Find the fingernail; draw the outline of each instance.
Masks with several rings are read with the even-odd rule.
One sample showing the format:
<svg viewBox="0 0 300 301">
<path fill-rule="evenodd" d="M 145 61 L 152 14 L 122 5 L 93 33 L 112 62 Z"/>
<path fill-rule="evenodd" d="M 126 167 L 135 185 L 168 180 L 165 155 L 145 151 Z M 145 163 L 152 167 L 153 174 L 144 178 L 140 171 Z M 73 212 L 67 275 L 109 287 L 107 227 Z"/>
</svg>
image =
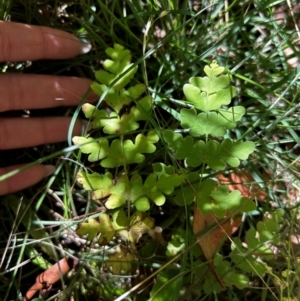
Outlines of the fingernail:
<svg viewBox="0 0 300 301">
<path fill-rule="evenodd" d="M 81 39 L 81 54 L 83 54 L 87 53 L 91 50 L 92 46 L 91 46 L 90 42 L 86 41 L 82 41 Z"/>
<path fill-rule="evenodd" d="M 55 166 L 51 165 L 46 165 L 44 166 L 46 175 L 44 176 L 46 177 L 54 173 L 55 169 Z"/>
</svg>

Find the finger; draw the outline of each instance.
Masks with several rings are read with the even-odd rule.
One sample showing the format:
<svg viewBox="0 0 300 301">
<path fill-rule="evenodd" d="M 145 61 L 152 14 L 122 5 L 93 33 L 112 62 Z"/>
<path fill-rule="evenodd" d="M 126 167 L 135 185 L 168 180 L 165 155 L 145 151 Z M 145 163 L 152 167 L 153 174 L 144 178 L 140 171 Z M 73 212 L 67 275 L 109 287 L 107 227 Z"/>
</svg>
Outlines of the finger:
<svg viewBox="0 0 300 301">
<path fill-rule="evenodd" d="M 44 117 L 42 118 L 4 118 L 0 119 L 0 150 L 13 149 L 17 148 L 30 147 L 38 145 L 58 142 L 67 140 L 67 135 L 71 119 L 68 117 Z M 75 135 L 81 135 L 83 125 L 81 121 L 77 121 L 74 128 L 73 133 Z"/>
<path fill-rule="evenodd" d="M 64 59 L 74 57 L 80 54 L 88 52 L 91 48 L 90 44 L 84 44 L 76 37 L 66 32 L 46 27 L 29 25 L 19 23 L 0 21 L 0 61 L 14 61 L 27 60 L 50 59 Z"/>
<path fill-rule="evenodd" d="M 50 165 L 36 165 L 19 173 L 3 181 L 0 181 L 0 196 L 19 191 L 35 184 L 44 178 L 48 176 L 54 172 L 55 167 Z M 6 168 L 0 168 L 0 176 L 17 169 L 21 167 L 19 164 L 15 166 L 11 166 Z"/>
<path fill-rule="evenodd" d="M 77 105 L 85 94 L 91 84 L 91 80 L 83 78 L 69 77 L 60 76 L 20 74 L 0 74 L 0 112 L 12 110 L 45 108 L 63 106 Z M 87 101 L 95 101 L 98 97 L 92 92 L 87 96 Z"/>
</svg>

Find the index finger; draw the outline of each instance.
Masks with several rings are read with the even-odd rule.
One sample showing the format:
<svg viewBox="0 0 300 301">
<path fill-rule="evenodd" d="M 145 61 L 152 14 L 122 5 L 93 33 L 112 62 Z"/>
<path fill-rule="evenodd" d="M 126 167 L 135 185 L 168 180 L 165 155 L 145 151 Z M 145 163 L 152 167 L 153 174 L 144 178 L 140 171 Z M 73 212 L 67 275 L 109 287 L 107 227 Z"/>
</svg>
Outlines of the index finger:
<svg viewBox="0 0 300 301">
<path fill-rule="evenodd" d="M 66 32 L 47 27 L 37 26 L 11 22 L 0 21 L 0 61 L 18 61 L 27 60 L 50 59 L 63 59 L 70 58 L 89 51 L 91 47 L 89 43 L 83 43 L 75 36 Z"/>
</svg>

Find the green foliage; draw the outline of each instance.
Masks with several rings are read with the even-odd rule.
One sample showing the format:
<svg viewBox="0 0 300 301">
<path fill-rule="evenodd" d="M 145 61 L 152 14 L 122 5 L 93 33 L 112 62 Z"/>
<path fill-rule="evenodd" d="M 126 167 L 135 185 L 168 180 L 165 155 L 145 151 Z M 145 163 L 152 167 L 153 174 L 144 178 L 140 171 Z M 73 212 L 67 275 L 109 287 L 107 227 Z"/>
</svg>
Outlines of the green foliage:
<svg viewBox="0 0 300 301">
<path fill-rule="evenodd" d="M 184 175 L 175 173 L 173 168 L 168 168 L 167 166 L 160 171 L 149 174 L 143 185 L 142 176 L 135 174 L 129 179 L 126 175 L 122 175 L 114 181 L 111 173 L 107 173 L 103 175 L 96 173 L 91 174 L 81 171 L 78 175 L 78 182 L 81 183 L 86 190 L 93 190 L 92 198 L 95 200 L 107 198 L 105 205 L 109 209 L 113 209 L 121 206 L 127 202 L 134 204 L 139 211 L 147 211 L 150 207 L 149 200 L 152 200 L 155 204 L 160 206 L 164 204 L 165 200 L 165 195 L 169 195 L 173 192 L 175 187 L 180 185 L 184 179 Z"/>
<path fill-rule="evenodd" d="M 160 273 L 159 273 L 156 279 L 156 281 L 150 293 L 151 299 L 151 300 L 155 301 L 174 300 L 175 300 L 174 297 L 176 294 L 177 289 L 180 284 L 180 278 L 176 277 L 177 276 L 179 271 L 175 267 L 171 267 L 164 271 Z"/>
<path fill-rule="evenodd" d="M 22 70 L 26 73 L 64 74 L 66 70 L 73 76 L 88 75 L 105 62 L 104 72 L 97 72 L 100 99 L 99 104 L 90 107 L 90 116 L 86 115 L 93 127 L 87 137 L 108 139 L 109 146 L 114 139 L 135 141 L 136 135 L 141 133 L 147 136 L 148 131 L 154 129 L 161 139 L 155 144 L 156 152 L 149 154 L 144 152 L 144 162 L 103 169 L 99 161 L 89 162 L 86 155 L 74 152 L 69 159 L 77 161 L 58 160 L 56 174 L 49 179 L 45 192 L 47 200 L 57 196 L 63 203 L 58 212 L 65 218 L 53 221 L 49 209 L 57 211 L 53 202 L 45 202 L 44 181 L 27 191 L 16 194 L 16 203 L 2 202 L 3 217 L 2 236 L 3 245 L 0 293 L 3 300 L 21 299 L 22 285 L 26 282 L 30 287 L 38 273 L 47 268 L 46 259 L 54 263 L 61 258 L 61 252 L 55 255 L 57 237 L 66 227 L 72 231 L 80 218 L 96 217 L 110 195 L 94 202 L 90 198 L 93 193 L 74 183 L 74 176 L 81 165 L 90 174 L 96 172 L 103 177 L 109 171 L 113 186 L 123 173 L 129 180 L 135 174 L 141 175 L 143 185 L 149 173 L 156 173 L 153 162 L 161 162 L 186 176 L 181 186 L 176 186 L 173 193 L 166 195 L 166 203 L 159 209 L 150 199 L 142 209 L 156 219 L 155 224 L 162 227 L 161 235 L 168 243 L 180 228 L 189 229 L 195 201 L 203 208 L 214 208 L 214 200 L 210 194 L 203 205 L 196 191 L 201 183 L 229 173 L 228 177 L 245 168 L 254 176 L 244 187 L 254 188 L 258 184 L 268 192 L 268 200 L 256 203 L 260 209 L 245 214 L 241 226 L 236 234 L 242 243 L 243 251 L 247 251 L 246 233 L 251 225 L 250 240 L 261 246 L 251 235 L 258 237 L 257 223 L 266 211 L 272 212 L 278 206 L 286 209 L 281 229 L 278 233 L 282 241 L 276 247 L 276 258 L 262 257 L 253 248 L 246 252 L 253 255 L 256 261 L 267 262 L 268 266 L 262 278 L 253 273 L 234 269 L 235 263 L 230 259 L 232 271 L 249 277 L 250 286 L 240 291 L 226 282 L 228 289 L 218 294 L 212 290 L 203 291 L 204 281 L 210 277 L 211 284 L 218 283 L 209 270 L 209 265 L 201 255 L 200 248 L 191 246 L 195 240 L 190 230 L 183 238 L 186 247 L 174 258 L 165 257 L 166 247 L 146 234 L 136 246 L 140 275 L 134 275 L 130 284 L 130 268 L 126 277 L 111 275 L 111 269 L 118 273 L 123 269 L 104 268 L 105 250 L 114 250 L 116 244 L 126 245 L 122 240 L 103 241 L 100 247 L 92 246 L 83 251 L 85 247 L 75 254 L 82 263 L 58 295 L 57 299 L 91 300 L 99 298 L 110 301 L 123 294 L 122 300 L 150 300 L 158 290 L 165 291 L 162 300 L 242 300 L 248 297 L 252 299 L 291 301 L 300 300 L 299 279 L 299 247 L 296 243 L 299 235 L 299 208 L 296 201 L 299 178 L 298 153 L 299 138 L 299 52 L 296 45 L 297 1 L 255 1 L 252 6 L 246 1 L 231 1 L 227 8 L 226 1 L 94 1 L 55 1 L 47 1 L 52 7 L 45 7 L 45 1 L 2 1 L 2 21 L 11 19 L 17 22 L 47 26 L 51 19 L 51 27 L 63 28 L 81 38 L 88 38 L 92 45 L 92 52 L 70 60 L 63 60 L 53 63 L 45 61 L 35 63 L 26 71 L 26 63 L 3 63 L 2 72 Z M 224 138 L 244 142 L 250 139 L 259 145 L 254 156 L 250 155 L 237 169 L 227 164 L 224 171 L 214 170 L 205 163 L 195 167 L 186 166 L 184 159 L 177 160 L 167 144 L 163 140 L 162 133 L 166 128 L 180 134 L 185 138 L 189 135 L 197 140 L 222 142 Z M 212 90 L 213 82 L 229 70 L 231 72 L 228 85 L 236 85 L 237 95 L 229 104 L 212 111 L 204 111 L 194 107 L 181 90 L 192 75 L 215 79 L 207 82 Z M 35 149 L 34 153 L 20 150 L 13 156 L 2 156 L 4 166 L 12 165 L 19 156 L 24 161 L 35 159 L 52 163 L 66 152 L 61 144 L 54 144 L 49 158 L 42 148 Z M 126 201 L 121 207 L 106 210 L 107 218 L 112 224 L 115 211 L 122 209 L 127 217 L 132 215 L 138 206 Z M 131 112 L 138 111 L 143 98 L 147 98 L 142 120 Z M 126 93 L 138 83 L 145 91 L 139 96 Z M 247 112 L 241 112 L 241 119 L 232 116 L 229 110 L 236 112 L 236 106 L 246 106 Z M 28 258 L 43 270 L 27 270 L 24 259 Z M 177 270 L 172 275 L 167 272 L 171 260 L 176 261 Z M 213 55 L 221 66 L 208 66 L 203 69 Z M 228 254 L 229 238 L 221 252 L 224 261 Z M 24 196 L 34 195 L 34 201 L 28 200 L 27 206 L 23 208 Z M 122 47 L 111 46 L 111 40 L 130 49 L 131 53 Z M 140 64 L 133 78 L 128 66 L 135 72 L 138 57 Z M 281 25 L 277 25 L 278 9 L 282 11 L 280 18 Z M 271 176 L 271 181 L 266 184 L 265 172 Z M 79 109 L 73 113 L 73 121 L 77 120 Z M 55 180 L 52 194 L 47 188 Z M 171 278 L 176 285 L 165 287 Z M 98 109 L 105 117 L 95 117 Z M 122 81 L 120 90 L 113 82 Z M 63 245 L 67 255 L 70 251 L 67 245 Z M 183 283 L 174 279 L 182 275 Z M 226 276 L 218 269 L 221 280 Z M 84 104 L 82 108 L 84 113 L 89 104 Z M 106 56 L 107 45 L 112 47 Z M 117 255 L 111 262 L 119 262 Z M 229 117 L 222 117 L 227 110 Z M 151 274 L 160 268 L 159 274 Z M 68 106 L 63 111 L 70 113 Z M 161 275 L 167 278 L 161 282 Z M 203 95 L 205 88 L 199 90 Z M 214 191 L 220 186 L 216 183 Z M 104 236 L 98 234 L 95 239 Z"/>
<path fill-rule="evenodd" d="M 95 72 L 95 77 L 101 84 L 94 82 L 91 86 L 95 93 L 101 96 L 110 84 L 114 83 L 110 89 L 110 93 L 115 95 L 116 99 L 111 98 L 107 99 L 108 103 L 114 110 L 119 111 L 122 107 L 130 102 L 129 98 L 125 99 L 119 96 L 119 92 L 130 82 L 137 70 L 137 66 L 133 67 L 133 64 L 130 64 L 131 58 L 130 51 L 126 50 L 121 45 L 115 44 L 113 48 L 106 48 L 106 54 L 113 60 L 104 60 L 103 67 L 108 71 L 100 70 Z M 134 95 L 138 94 L 139 89 L 135 89 Z M 133 95 L 128 92 L 128 96 Z"/>
<path fill-rule="evenodd" d="M 204 140 L 199 140 L 195 142 L 193 136 L 188 136 L 184 138 L 181 134 L 172 132 L 171 130 L 166 130 L 163 134 L 164 139 L 169 146 L 175 153 L 175 158 L 179 160 L 184 160 L 188 167 L 197 167 L 202 164 L 206 164 L 212 169 L 217 171 L 225 169 L 226 163 L 232 167 L 238 167 L 240 164 L 240 160 L 245 160 L 248 158 L 249 154 L 253 152 L 255 148 L 255 144 L 250 141 L 245 142 L 233 141 L 230 139 L 225 139 L 220 143 L 214 140 L 210 140 L 206 143 Z"/>
<path fill-rule="evenodd" d="M 97 235 L 100 231 L 100 223 L 93 219 L 89 219 L 88 221 L 80 224 L 76 231 L 78 235 L 82 236 L 85 235 L 87 236 L 87 240 L 90 241 L 92 241 Z"/>
<path fill-rule="evenodd" d="M 177 160 L 184 160 L 186 168 L 200 168 L 202 172 L 208 168 L 216 171 L 220 171 L 225 169 L 227 165 L 234 168 L 239 166 L 242 160 L 247 160 L 249 156 L 255 149 L 255 144 L 251 141 L 242 142 L 223 137 L 229 130 L 235 128 L 245 113 L 245 108 L 241 106 L 236 106 L 228 108 L 223 108 L 222 105 L 228 105 L 236 92 L 235 88 L 230 86 L 230 75 L 221 73 L 226 69 L 219 67 L 215 61 L 204 69 L 208 77 L 194 77 L 190 78 L 190 84 L 186 84 L 183 89 L 187 101 L 191 104 L 192 108 L 188 109 L 185 108 L 180 110 L 180 122 L 183 129 L 188 130 L 190 135 L 182 134 L 168 129 L 164 131 L 162 137 Z M 176 203 L 180 205 L 187 205 L 195 201 L 200 210 L 205 214 L 213 212 L 217 217 L 224 217 L 228 209 L 232 214 L 239 211 L 246 212 L 251 211 L 255 209 L 255 204 L 247 198 L 241 196 L 240 191 L 235 191 L 229 192 L 228 186 L 224 185 L 219 185 L 212 179 L 203 180 L 201 175 L 196 172 L 188 173 L 185 181 L 186 185 L 179 190 L 175 197 Z"/>
<path fill-rule="evenodd" d="M 242 242 L 239 238 L 235 237 L 232 240 L 232 251 L 230 254 L 231 264 L 223 258 L 220 254 L 216 254 L 214 258 L 214 265 L 217 273 L 227 287 L 235 286 L 240 289 L 242 289 L 249 286 L 249 278 L 243 273 L 245 272 L 257 275 L 261 277 L 265 274 L 268 273 L 274 276 L 271 269 L 263 259 L 270 260 L 274 259 L 274 252 L 270 246 L 275 245 L 280 242 L 280 238 L 278 235 L 281 226 L 284 210 L 278 209 L 265 217 L 263 221 L 258 222 L 256 229 L 251 228 L 247 231 L 245 242 Z M 205 278 L 203 286 L 204 291 L 208 294 L 212 292 L 221 292 L 222 288 L 212 274 Z M 242 269 L 243 275 L 238 271 Z"/>
<path fill-rule="evenodd" d="M 112 217 L 105 213 L 100 213 L 99 217 L 99 221 L 91 218 L 84 222 L 79 225 L 76 231 L 77 234 L 81 236 L 86 236 L 88 241 L 94 241 L 97 237 L 97 242 L 102 245 L 107 245 L 111 241 L 114 236 L 120 237 L 124 242 L 128 242 L 132 243 L 133 248 L 135 243 L 137 243 L 141 236 L 151 230 L 154 226 L 154 220 L 146 214 L 140 211 L 136 211 L 131 215 L 129 220 L 123 209 L 116 211 L 112 214 Z"/>
<path fill-rule="evenodd" d="M 282 218 L 284 213 L 283 209 L 278 209 L 270 214 L 269 216 L 266 216 L 262 222 L 258 222 L 256 230 L 253 228 L 249 229 L 246 234 L 246 238 L 245 242 L 247 247 L 242 242 L 239 238 L 233 238 L 232 249 L 230 256 L 232 260 L 236 265 L 241 270 L 261 276 L 268 271 L 268 267 L 265 262 L 262 261 L 262 259 L 267 259 L 269 260 L 274 258 L 274 253 L 272 249 L 265 244 L 269 243 L 274 244 L 278 243 L 280 238 L 278 235 L 278 233 L 281 227 Z"/>
<path fill-rule="evenodd" d="M 192 184 L 183 188 L 183 189 L 179 191 L 175 198 L 176 204 L 181 205 L 188 204 L 195 201 L 198 206 L 203 213 L 207 214 L 213 212 L 216 216 L 220 217 L 224 217 L 228 209 L 231 213 L 235 213 L 241 210 L 244 212 L 248 212 L 254 210 L 256 207 L 255 203 L 246 197 L 242 197 L 240 191 L 236 190 L 231 192 L 230 193 L 227 185 L 218 185 L 214 180 L 210 179 L 204 180 L 202 183 L 199 178 L 198 183 Z"/>
<path fill-rule="evenodd" d="M 227 110 L 223 110 L 218 112 L 205 113 L 201 113 L 197 115 L 197 111 L 194 109 L 182 109 L 180 113 L 181 115 L 181 124 L 184 129 L 189 129 L 190 136 L 197 137 L 203 135 L 225 136 L 227 129 L 232 129 L 236 127 L 236 122 L 240 121 L 240 120 L 245 113 L 245 108 L 241 106 L 236 106 Z"/>
<path fill-rule="evenodd" d="M 164 206 L 168 196 L 181 206 L 195 203 L 204 214 L 212 213 L 221 218 L 229 211 L 233 214 L 252 211 L 257 206 L 250 200 L 242 196 L 240 191 L 229 191 L 228 185 L 220 185 L 212 178 L 203 179 L 203 172 L 222 171 L 228 166 L 234 168 L 239 166 L 242 160 L 246 160 L 256 147 L 252 141 L 242 141 L 230 139 L 227 133 L 236 127 L 245 114 L 245 108 L 241 106 L 228 107 L 237 90 L 230 86 L 231 77 L 214 61 L 203 69 L 207 77 L 192 77 L 183 89 L 189 108 L 180 109 L 179 120 L 180 129 L 159 129 L 153 116 L 152 100 L 143 84 L 129 85 L 138 67 L 131 63 L 131 53 L 116 43 L 113 48 L 108 48 L 106 52 L 111 59 L 105 61 L 103 65 L 104 69 L 96 72 L 96 81 L 91 86 L 94 92 L 104 99 L 104 108 L 99 109 L 91 104 L 85 104 L 82 108 L 86 118 L 90 119 L 92 128 L 102 132 L 101 138 L 91 137 L 73 137 L 73 143 L 79 146 L 81 152 L 88 155 L 88 160 L 106 169 L 113 169 L 113 173 L 107 170 L 102 174 L 95 172 L 79 171 L 77 179 L 84 189 L 92 192 L 92 199 L 101 201 L 109 211 L 100 214 L 99 221 L 92 219 L 80 224 L 77 230 L 77 234 L 86 236 L 88 240 L 95 240 L 102 245 L 108 245 L 114 237 L 118 237 L 133 250 L 142 235 L 148 233 L 154 238 L 155 221 L 147 213 L 153 205 Z M 215 269 L 228 287 L 235 286 L 241 290 L 249 284 L 248 278 L 239 272 L 218 254 L 214 258 Z M 132 267 L 130 261 L 135 261 L 135 256 L 125 251 L 122 245 L 115 248 L 115 253 L 109 255 L 107 266 L 114 274 L 129 273 Z M 173 270 L 160 272 L 150 293 L 153 300 L 169 299 L 171 292 L 178 281 L 171 281 Z M 166 257 L 172 257 L 182 252 L 187 248 L 186 231 L 179 227 L 167 244 L 160 238 L 166 248 Z M 213 277 L 207 277 L 202 285 L 205 292 L 219 292 L 222 288 Z M 178 162 L 179 169 L 164 163 L 166 153 Z M 255 238 L 249 230 L 247 238 L 251 243 Z M 237 249 L 242 247 L 241 242 L 236 241 Z M 137 131 L 143 123 L 143 132 Z M 265 230 L 261 230 L 262 235 L 268 236 Z M 238 263 L 239 268 L 245 267 Z M 152 171 L 148 169 L 151 163 Z M 246 266 L 245 271 L 251 271 Z"/>
<path fill-rule="evenodd" d="M 166 254 L 167 256 L 171 257 L 176 255 L 184 250 L 186 246 L 185 239 L 185 232 L 182 228 L 178 228 L 180 229 L 177 229 L 176 233 L 172 235 L 171 239 L 172 240 L 168 242 Z"/>
<path fill-rule="evenodd" d="M 124 166 L 135 163 L 140 163 L 144 161 L 145 157 L 142 153 L 153 153 L 156 149 L 154 145 L 159 140 L 158 136 L 154 131 L 150 131 L 146 136 L 142 134 L 137 135 L 135 139 L 135 144 L 130 140 L 126 140 L 116 139 L 112 141 L 110 145 L 108 139 L 103 138 L 98 141 L 92 138 L 78 137 L 74 137 L 73 140 L 74 144 L 79 145 L 82 152 L 88 154 L 90 154 L 88 158 L 90 162 L 93 162 L 101 160 L 101 166 L 108 168 L 112 168 L 120 166 Z"/>
<path fill-rule="evenodd" d="M 224 71 L 224 67 L 219 67 L 216 61 L 213 61 L 210 65 L 205 67 L 204 71 L 207 75 L 207 77 L 193 77 L 189 79 L 190 84 L 184 85 L 183 90 L 186 97 L 187 102 L 193 105 L 196 109 L 204 111 L 208 111 L 217 110 L 223 105 L 228 105 L 236 93 L 236 88 L 229 86 L 231 80 L 229 74 L 221 75 Z"/>
<path fill-rule="evenodd" d="M 103 128 L 103 132 L 106 134 L 117 134 L 122 135 L 133 131 L 139 128 L 137 121 L 147 120 L 147 115 L 146 113 L 150 111 L 151 107 L 151 96 L 146 96 L 136 102 L 138 106 L 134 106 L 130 109 L 129 113 L 125 113 L 120 116 L 117 112 L 111 112 L 109 115 L 106 110 L 99 110 L 94 106 L 90 104 L 84 104 L 82 108 L 86 118 L 91 118 L 91 124 L 94 129 Z"/>
<path fill-rule="evenodd" d="M 232 267 L 229 261 L 224 260 L 223 256 L 217 253 L 214 258 L 214 265 L 216 268 L 216 272 L 227 287 L 235 286 L 240 289 L 245 288 L 249 286 L 249 280 L 247 276 L 236 271 L 236 269 Z M 222 287 L 219 282 L 217 282 L 212 273 L 209 273 L 208 277 L 206 277 L 203 286 L 204 292 L 207 294 L 214 292 L 218 293 L 222 291 Z"/>
</svg>

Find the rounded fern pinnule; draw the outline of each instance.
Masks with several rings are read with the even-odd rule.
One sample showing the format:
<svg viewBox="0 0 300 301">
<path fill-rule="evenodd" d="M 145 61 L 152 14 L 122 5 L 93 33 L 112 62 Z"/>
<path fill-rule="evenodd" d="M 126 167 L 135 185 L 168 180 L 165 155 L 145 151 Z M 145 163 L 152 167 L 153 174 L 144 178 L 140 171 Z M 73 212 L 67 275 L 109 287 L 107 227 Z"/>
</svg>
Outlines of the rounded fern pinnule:
<svg viewBox="0 0 300 301">
<path fill-rule="evenodd" d="M 189 80 L 189 84 L 185 84 L 183 88 L 184 93 L 186 98 L 186 101 L 193 105 L 195 109 L 200 110 L 206 112 L 210 111 L 217 110 L 223 105 L 227 105 L 230 104 L 231 100 L 236 94 L 236 88 L 230 85 L 231 80 L 230 75 L 226 74 L 220 75 L 224 72 L 224 67 L 219 67 L 215 60 L 210 66 L 205 66 L 204 71 L 209 76 L 205 77 L 191 77 Z"/>
<path fill-rule="evenodd" d="M 266 243 L 277 244 L 280 240 L 278 233 L 281 227 L 281 224 L 284 213 L 284 209 L 277 209 L 268 216 L 264 217 L 263 221 L 258 222 L 256 229 L 252 227 L 247 231 L 245 243 L 244 243 L 237 237 L 233 238 L 232 251 L 229 255 L 232 260 L 236 265 L 241 270 L 261 276 L 265 274 L 270 267 L 264 262 L 262 260 L 258 261 L 252 254 L 258 254 L 259 258 L 271 260 L 275 256 L 271 246 L 267 246 Z M 247 248 L 244 248 L 246 244 Z"/>
<path fill-rule="evenodd" d="M 81 152 L 84 153 L 89 154 L 88 159 L 91 162 L 101 161 L 101 166 L 108 168 L 114 168 L 120 166 L 124 166 L 135 163 L 140 163 L 144 161 L 145 157 L 144 153 L 152 153 L 156 151 L 155 143 L 159 142 L 159 137 L 155 131 L 150 131 L 146 134 L 148 135 L 140 134 L 137 135 L 134 142 L 129 139 L 124 140 L 118 139 L 113 140 L 110 145 L 108 139 L 104 138 L 98 139 L 81 137 L 75 136 L 73 139 L 74 144 L 79 145 Z"/>
<path fill-rule="evenodd" d="M 175 151 L 175 158 L 179 160 L 184 159 L 188 167 L 198 167 L 202 164 L 205 164 L 212 169 L 217 171 L 220 170 L 224 170 L 227 164 L 233 167 L 236 167 L 240 165 L 240 160 L 245 160 L 255 150 L 255 144 L 251 141 L 242 142 L 238 141 L 233 141 L 227 138 L 220 143 L 214 140 L 208 140 L 208 142 L 201 140 L 195 141 L 192 136 L 183 137 L 182 134 L 176 133 L 170 130 L 163 131 L 164 140 L 171 149 Z"/>
<path fill-rule="evenodd" d="M 111 173 L 106 173 L 104 176 L 97 173 L 90 174 L 82 171 L 78 174 L 78 182 L 82 184 L 84 188 L 89 191 L 93 191 L 92 198 L 96 200 L 106 199 L 105 204 L 106 208 L 113 209 L 120 207 L 128 202 L 134 205 L 136 209 L 143 212 L 149 210 L 150 206 L 149 200 L 151 200 L 158 206 L 162 206 L 165 202 L 166 198 L 165 195 L 169 195 L 173 193 L 175 188 L 181 185 L 185 177 L 183 174 L 179 174 L 172 172 L 167 168 L 158 173 L 155 172 L 148 175 L 144 182 L 141 176 L 137 174 L 135 174 L 129 178 L 126 174 L 121 175 L 114 181 Z"/>
<path fill-rule="evenodd" d="M 189 129 L 189 133 L 194 137 L 205 135 L 220 136 L 224 136 L 228 129 L 233 129 L 237 126 L 237 122 L 241 120 L 241 119 L 245 113 L 245 108 L 241 106 L 235 106 L 228 109 L 220 109 L 216 112 L 209 112 L 211 113 L 204 112 L 197 114 L 196 108 L 187 109 L 183 108 L 180 112 L 181 118 L 181 126 L 185 129 Z"/>
<path fill-rule="evenodd" d="M 124 49 L 124 47 L 118 44 L 114 44 L 114 48 L 106 48 L 106 54 L 111 57 L 112 60 L 105 60 L 103 64 L 104 69 L 108 71 L 100 70 L 95 72 L 95 76 L 98 82 L 103 84 L 107 87 L 114 83 L 112 87 L 115 91 L 119 91 L 125 87 L 131 80 L 136 72 L 139 66 L 134 66 L 130 63 L 131 61 L 131 55 L 129 50 Z M 98 87 L 96 83 L 92 84 L 92 88 L 94 91 L 94 87 Z M 97 95 L 97 90 L 95 92 Z"/>
</svg>

